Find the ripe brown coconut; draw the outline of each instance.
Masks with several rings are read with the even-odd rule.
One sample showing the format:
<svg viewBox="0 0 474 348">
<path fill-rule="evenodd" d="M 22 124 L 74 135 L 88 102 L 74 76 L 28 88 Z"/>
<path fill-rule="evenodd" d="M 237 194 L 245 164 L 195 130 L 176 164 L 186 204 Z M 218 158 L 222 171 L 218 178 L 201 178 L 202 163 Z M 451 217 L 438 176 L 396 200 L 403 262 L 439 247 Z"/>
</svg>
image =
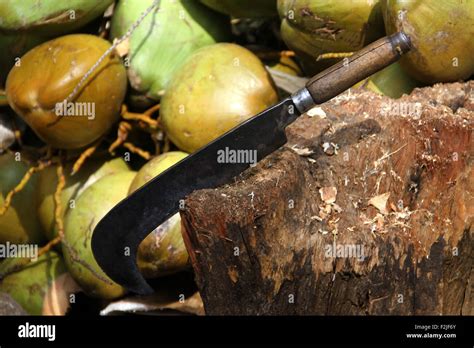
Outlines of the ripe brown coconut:
<svg viewBox="0 0 474 348">
<path fill-rule="evenodd" d="M 17 112 L 42 140 L 56 148 L 63 149 L 77 149 L 90 144 L 106 133 L 119 118 L 120 108 L 126 92 L 127 81 L 125 69 L 118 57 L 113 53 L 105 59 L 86 81 L 71 100 L 67 99 L 81 79 L 111 45 L 108 41 L 93 35 L 75 34 L 61 37 L 44 43 L 32 49 L 20 59 L 20 63 L 12 68 L 7 79 L 6 91 L 9 104 Z"/>
</svg>

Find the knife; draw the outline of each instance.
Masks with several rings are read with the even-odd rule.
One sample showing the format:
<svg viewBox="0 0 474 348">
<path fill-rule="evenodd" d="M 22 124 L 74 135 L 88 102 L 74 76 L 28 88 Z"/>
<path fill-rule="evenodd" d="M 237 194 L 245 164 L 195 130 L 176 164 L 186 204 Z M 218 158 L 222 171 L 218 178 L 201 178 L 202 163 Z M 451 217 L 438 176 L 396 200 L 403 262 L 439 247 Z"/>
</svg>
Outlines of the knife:
<svg viewBox="0 0 474 348">
<path fill-rule="evenodd" d="M 112 280 L 133 292 L 140 294 L 149 294 L 154 292 L 139 271 L 136 261 L 136 257 L 139 244 L 150 232 L 177 212 L 180 206 L 180 201 L 195 190 L 217 187 L 226 183 L 249 167 L 250 163 L 222 163 L 218 159 L 218 154 L 224 150 L 245 151 L 256 151 L 258 161 L 270 154 L 286 143 L 285 128 L 314 105 L 323 103 L 338 95 L 358 82 L 391 64 L 411 49 L 411 42 L 406 34 L 400 32 L 380 39 L 315 76 L 307 82 L 306 86 L 274 106 L 249 119 L 178 163 L 153 179 L 115 206 L 95 227 L 92 237 L 92 250 L 97 263 Z"/>
</svg>

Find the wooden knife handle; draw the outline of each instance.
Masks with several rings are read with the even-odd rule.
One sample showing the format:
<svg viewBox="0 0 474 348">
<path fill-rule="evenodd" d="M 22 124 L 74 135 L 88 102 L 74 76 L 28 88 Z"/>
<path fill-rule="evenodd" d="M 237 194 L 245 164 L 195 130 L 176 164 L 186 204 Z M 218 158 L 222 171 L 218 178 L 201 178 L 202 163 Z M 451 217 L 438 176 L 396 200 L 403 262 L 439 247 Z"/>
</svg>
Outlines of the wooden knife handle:
<svg viewBox="0 0 474 348">
<path fill-rule="evenodd" d="M 385 37 L 378 40 L 365 47 L 350 57 L 339 62 L 331 67 L 316 75 L 307 82 L 306 87 L 314 101 L 315 104 L 321 104 L 336 96 L 351 87 L 358 82 L 368 77 L 391 64 L 399 59 L 401 55 L 409 51 L 411 47 L 411 43 L 409 37 L 402 32 Z"/>
</svg>

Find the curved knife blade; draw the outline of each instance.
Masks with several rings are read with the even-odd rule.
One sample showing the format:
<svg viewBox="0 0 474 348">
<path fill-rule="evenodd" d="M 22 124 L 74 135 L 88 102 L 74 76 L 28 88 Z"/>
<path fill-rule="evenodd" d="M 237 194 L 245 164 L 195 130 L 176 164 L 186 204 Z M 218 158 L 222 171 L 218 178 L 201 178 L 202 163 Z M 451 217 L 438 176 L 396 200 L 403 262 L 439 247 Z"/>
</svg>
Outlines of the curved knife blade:
<svg viewBox="0 0 474 348">
<path fill-rule="evenodd" d="M 114 207 L 97 225 L 92 235 L 92 249 L 97 262 L 111 279 L 137 293 L 145 294 L 153 291 L 139 272 L 136 262 L 136 255 L 140 242 L 154 229 L 178 211 L 179 201 L 195 190 L 215 187 L 226 183 L 248 167 L 250 163 L 221 163 L 218 159 L 219 151 L 256 152 L 257 161 L 281 147 L 286 141 L 284 129 L 302 113 L 314 105 L 327 101 L 360 81 L 394 62 L 411 49 L 411 39 L 402 31 L 375 41 L 349 58 L 338 63 L 315 76 L 307 82 L 306 86 L 287 99 L 243 123 L 208 145 L 170 168 Z"/>
<path fill-rule="evenodd" d="M 113 208 L 97 225 L 92 236 L 92 250 L 98 264 L 111 279 L 136 293 L 145 294 L 154 292 L 139 271 L 136 262 L 136 256 L 139 244 L 149 233 L 179 210 L 179 201 L 195 190 L 215 187 L 226 183 L 249 167 L 250 163 L 218 163 L 218 151 L 234 150 L 249 154 L 248 150 L 257 155 L 257 162 L 286 143 L 285 127 L 300 115 L 292 100 L 289 98 L 253 117 L 193 154 L 184 159 L 143 186 Z"/>
</svg>

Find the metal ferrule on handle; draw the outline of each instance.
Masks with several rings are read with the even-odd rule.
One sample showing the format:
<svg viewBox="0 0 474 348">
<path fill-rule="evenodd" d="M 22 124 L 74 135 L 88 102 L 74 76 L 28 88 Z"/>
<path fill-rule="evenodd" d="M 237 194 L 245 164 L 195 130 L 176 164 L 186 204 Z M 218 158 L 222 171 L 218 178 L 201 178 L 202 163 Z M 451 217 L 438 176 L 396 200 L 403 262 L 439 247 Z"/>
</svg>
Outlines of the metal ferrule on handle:
<svg viewBox="0 0 474 348">
<path fill-rule="evenodd" d="M 292 99 L 295 105 L 302 114 L 316 104 L 321 104 L 340 94 L 358 82 L 381 70 L 396 61 L 411 49 L 411 42 L 409 37 L 402 31 L 397 33 L 380 39 L 367 46 L 350 57 L 345 59 L 316 75 L 306 84 L 306 87 L 293 94 Z"/>
</svg>

